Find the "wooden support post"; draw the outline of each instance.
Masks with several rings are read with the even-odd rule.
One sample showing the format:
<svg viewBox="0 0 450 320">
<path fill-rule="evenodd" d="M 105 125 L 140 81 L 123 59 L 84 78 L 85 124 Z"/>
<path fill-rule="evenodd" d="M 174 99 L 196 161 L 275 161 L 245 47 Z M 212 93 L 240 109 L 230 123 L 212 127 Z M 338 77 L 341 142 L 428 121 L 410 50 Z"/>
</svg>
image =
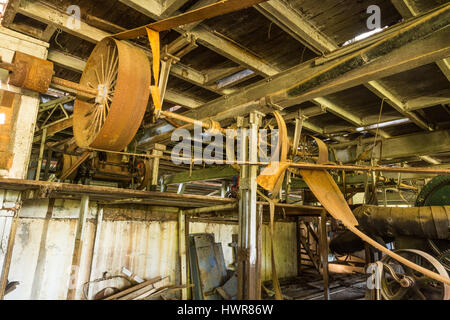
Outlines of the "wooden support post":
<svg viewBox="0 0 450 320">
<path fill-rule="evenodd" d="M 53 152 L 51 149 L 48 149 L 47 152 L 47 156 L 45 169 L 44 174 L 44 180 L 48 181 L 49 171 L 50 168 Z"/>
<path fill-rule="evenodd" d="M 191 284 L 190 268 L 189 257 L 189 241 L 188 243 L 190 230 L 189 217 L 185 216 L 185 224 L 184 231 L 185 229 L 185 234 L 186 262 L 186 284 Z M 190 300 L 192 295 L 192 291 L 191 289 L 187 289 L 186 294 L 186 300 Z"/>
<path fill-rule="evenodd" d="M 6 254 L 3 265 L 2 270 L 0 288 L 0 300 L 3 300 L 7 283 L 8 281 L 8 276 L 11 262 L 13 246 L 19 220 L 18 216 L 15 216 L 12 221 L 10 232 L 8 240 L 8 246 L 7 244 Z"/>
<path fill-rule="evenodd" d="M 103 219 L 103 207 L 99 206 L 97 210 L 97 219 L 96 224 L 95 235 L 92 252 L 90 264 L 89 269 L 89 279 L 87 280 L 91 281 L 94 280 L 94 275 L 93 270 L 97 269 L 96 268 L 96 259 L 99 251 L 100 241 L 101 231 Z M 90 286 L 87 292 L 87 296 L 86 299 L 89 300 L 91 290 Z"/>
<path fill-rule="evenodd" d="M 320 252 L 322 268 L 322 273 L 324 285 L 324 300 L 330 300 L 329 284 L 328 261 L 328 247 L 327 230 L 326 226 L 327 218 L 326 212 L 324 209 L 321 213 L 320 220 Z"/>
<path fill-rule="evenodd" d="M 300 217 L 297 217 L 296 222 L 296 236 L 297 260 L 297 276 L 300 276 L 301 272 L 302 261 L 301 256 L 301 243 L 300 239 L 302 235 L 301 234 L 301 222 Z"/>
<path fill-rule="evenodd" d="M 38 162 L 36 173 L 36 177 L 35 180 L 39 180 L 40 178 L 40 173 L 42 165 L 44 151 L 46 138 L 47 134 L 47 128 L 44 128 L 43 130 L 41 139 L 40 148 Z"/>
<path fill-rule="evenodd" d="M 166 61 L 162 60 L 161 61 L 161 67 L 160 74 L 159 87 L 161 103 L 164 101 L 168 79 L 173 60 L 172 58 L 168 58 Z"/>
<path fill-rule="evenodd" d="M 71 300 L 75 299 L 80 265 L 85 227 L 85 223 L 89 208 L 89 195 L 83 195 L 80 205 L 79 216 L 76 233 L 73 253 L 72 260 L 72 267 L 71 274 L 67 296 L 67 300 Z"/>
<path fill-rule="evenodd" d="M 19 213 L 20 209 L 16 208 L 14 215 L 12 219 L 11 224 L 6 252 L 1 270 L 0 281 L 0 300 L 3 300 L 4 298 L 6 286 L 8 282 L 8 278 L 14 244 L 17 229 L 19 222 Z M 17 200 L 20 201 L 20 198 Z"/>
<path fill-rule="evenodd" d="M 178 237 L 180 268 L 180 278 L 181 282 L 180 285 L 188 285 L 187 252 L 187 236 L 188 230 L 186 230 L 186 216 L 182 210 L 180 210 L 178 220 Z M 188 294 L 188 288 L 183 288 L 181 291 L 181 300 L 187 300 Z"/>
</svg>

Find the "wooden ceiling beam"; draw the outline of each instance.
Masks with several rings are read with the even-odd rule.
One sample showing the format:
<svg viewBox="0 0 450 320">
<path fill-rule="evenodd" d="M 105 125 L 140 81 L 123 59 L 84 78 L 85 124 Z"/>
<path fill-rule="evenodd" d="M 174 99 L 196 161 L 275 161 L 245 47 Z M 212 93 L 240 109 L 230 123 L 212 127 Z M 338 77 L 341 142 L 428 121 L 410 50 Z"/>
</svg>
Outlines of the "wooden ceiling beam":
<svg viewBox="0 0 450 320">
<path fill-rule="evenodd" d="M 271 66 L 258 57 L 234 43 L 200 26 L 198 26 L 188 31 L 197 41 L 206 47 L 219 54 L 243 66 L 245 66 L 256 72 L 265 76 L 271 76 L 276 74 L 281 71 Z M 133 8 L 140 12 L 148 11 L 150 5 L 138 0 L 127 0 L 126 2 Z M 174 29 L 183 35 L 186 31 L 181 28 Z M 163 17 L 157 17 L 156 20 L 161 20 Z M 140 9 L 136 8 L 140 6 Z"/>
<path fill-rule="evenodd" d="M 321 32 L 313 25 L 286 3 L 280 0 L 271 0 L 266 2 L 256 5 L 256 9 L 287 33 L 307 47 L 312 51 L 319 55 L 336 50 L 337 49 L 337 45 Z"/>
<path fill-rule="evenodd" d="M 236 93 L 231 95 L 225 100 L 217 99 L 196 110 L 192 117 L 201 118 L 212 116 L 220 112 L 260 98 L 270 94 L 279 96 L 279 104 L 284 108 L 328 94 L 366 83 L 371 80 L 385 77 L 429 63 L 439 57 L 450 55 L 450 47 L 442 44 L 448 43 L 448 30 L 443 29 L 429 34 L 418 39 L 414 36 L 414 41 L 406 39 L 413 37 L 413 33 L 409 31 L 409 36 L 402 40 L 401 44 L 396 43 L 397 37 L 388 36 L 381 39 L 378 45 L 372 45 L 371 51 L 375 53 L 382 46 L 388 43 L 397 48 L 389 52 L 376 53 L 377 59 L 367 59 L 358 66 L 353 66 L 350 70 L 346 68 L 339 72 L 337 71 L 341 66 L 346 65 L 348 57 L 356 57 L 358 52 L 364 53 L 367 48 L 363 48 L 355 52 L 348 51 L 346 47 L 342 56 L 325 62 L 319 66 L 310 62 L 304 63 L 272 77 L 271 81 L 261 81 L 245 88 Z M 322 78 L 325 72 L 330 73 L 330 68 L 336 70 L 332 79 L 317 82 L 307 90 L 297 93 L 296 87 L 300 89 L 305 80 L 310 83 L 315 79 Z M 427 23 L 422 23 L 421 27 L 428 29 Z"/>
<path fill-rule="evenodd" d="M 284 108 L 363 84 L 378 79 L 419 67 L 450 55 L 450 46 L 446 45 L 450 36 L 448 28 L 439 28 L 448 23 L 448 15 L 450 11 L 450 6 L 446 6 L 433 13 L 397 27 L 394 35 L 388 30 L 376 35 L 377 41 L 368 47 L 362 47 L 357 43 L 351 44 L 333 53 L 333 58 L 324 60 L 319 58 L 312 62 L 306 62 L 271 77 L 270 81 L 262 80 L 224 98 L 219 98 L 188 112 L 184 115 L 197 119 L 212 118 L 220 121 L 248 113 L 256 109 L 264 111 L 261 98 L 271 96 L 274 103 Z M 385 51 L 386 46 L 390 46 L 393 50 Z M 143 140 L 141 144 L 145 145 L 149 142 Z"/>
<path fill-rule="evenodd" d="M 169 17 L 175 14 L 177 11 L 179 9 L 190 0 L 162 0 L 162 9 L 160 14 L 159 15 L 160 17 L 165 18 Z"/>
<path fill-rule="evenodd" d="M 418 10 L 413 1 L 409 0 L 391 0 L 392 3 L 404 19 L 408 19 L 416 16 L 422 13 Z M 439 68 L 450 82 L 450 58 L 446 58 L 441 60 L 436 62 L 436 63 Z"/>
<path fill-rule="evenodd" d="M 105 37 L 113 35 L 101 30 L 81 21 L 79 30 L 67 27 L 66 22 L 69 16 L 65 13 L 59 11 L 49 7 L 40 2 L 36 1 L 34 2 L 27 2 L 18 8 L 17 12 L 34 19 L 47 24 L 53 24 L 65 32 L 92 43 L 97 43 Z M 171 67 L 171 75 L 179 78 L 201 87 L 208 88 L 205 84 L 206 80 L 206 76 L 200 72 L 184 65 L 177 63 Z M 150 50 L 139 46 L 139 48 L 145 50 L 148 55 L 151 56 Z"/>
<path fill-rule="evenodd" d="M 441 105 L 449 104 L 450 102 L 450 91 L 448 90 L 445 92 L 439 93 L 429 96 L 423 96 L 406 101 L 405 106 L 405 110 L 409 111 L 426 108 L 434 106 Z"/>
<path fill-rule="evenodd" d="M 200 26 L 190 30 L 189 33 L 196 38 L 199 43 L 219 54 L 266 77 L 278 74 L 281 71 L 257 57 L 253 55 L 247 50 L 243 49 L 232 42 L 211 32 Z M 334 50 L 338 47 L 332 43 L 324 36 L 318 35 L 315 29 L 310 24 L 303 20 L 301 20 L 294 14 L 289 15 L 289 11 L 281 1 L 269 1 L 257 5 L 258 9 L 261 5 L 265 8 L 273 8 L 272 13 L 279 12 L 278 17 L 281 19 L 284 13 L 289 17 L 283 21 L 289 21 L 291 27 L 297 27 L 296 32 L 302 32 L 302 37 L 311 34 L 310 41 L 316 41 L 312 47 L 316 50 L 316 46 L 321 52 L 326 52 Z M 360 120 L 342 108 L 324 98 L 317 98 L 322 102 L 318 102 L 325 105 L 329 111 L 357 126 L 363 125 Z M 309 124 L 312 131 L 323 134 L 323 129 L 317 127 Z M 133 7 L 137 6 L 136 2 Z"/>
<path fill-rule="evenodd" d="M 272 0 L 258 5 L 258 9 L 270 19 L 284 29 L 288 29 L 290 34 L 294 34 L 296 39 L 300 39 L 301 43 L 307 43 L 317 51 L 326 52 L 337 50 L 338 46 L 319 30 L 310 22 L 292 8 L 287 6 L 285 2 L 281 0 Z M 404 116 L 409 118 L 419 127 L 426 130 L 432 130 L 431 126 L 423 119 L 418 115 L 413 112 L 406 110 L 406 106 L 401 102 L 401 98 L 393 93 L 390 89 L 378 81 L 372 81 L 365 86 L 379 97 L 388 101 L 390 105 L 394 107 L 399 112 Z M 344 119 L 349 120 L 345 113 L 343 113 Z M 407 1 L 409 0 L 394 0 L 396 2 Z M 338 111 L 337 115 L 341 114 Z"/>
<path fill-rule="evenodd" d="M 432 163 L 435 159 L 428 156 L 443 152 L 447 152 L 450 144 L 450 130 L 441 130 L 443 131 L 425 132 L 399 136 L 386 139 L 383 139 L 383 143 L 381 149 L 382 155 L 381 160 L 393 159 L 402 158 L 413 156 L 423 157 L 425 161 Z M 358 155 L 356 152 L 356 141 L 351 143 L 353 144 L 346 143 L 331 145 L 336 151 L 337 158 L 344 163 L 350 163 L 355 161 Z M 360 142 L 367 145 L 373 145 L 373 138 L 367 138 Z M 376 148 L 374 151 L 374 159 L 379 157 L 380 148 Z"/>
<path fill-rule="evenodd" d="M 402 101 L 402 99 L 397 96 L 390 91 L 386 86 L 379 81 L 369 81 L 366 85 L 366 87 L 379 97 L 386 100 L 387 103 L 400 113 L 406 117 L 410 119 L 418 126 L 423 129 L 429 131 L 434 131 L 433 126 L 428 123 L 427 120 L 412 111 L 408 111 L 406 108 L 406 104 Z"/>
<path fill-rule="evenodd" d="M 163 10 L 163 5 L 160 1 L 156 0 L 120 0 L 118 1 L 149 17 L 153 19 L 153 20 L 157 20 L 161 14 Z"/>
</svg>

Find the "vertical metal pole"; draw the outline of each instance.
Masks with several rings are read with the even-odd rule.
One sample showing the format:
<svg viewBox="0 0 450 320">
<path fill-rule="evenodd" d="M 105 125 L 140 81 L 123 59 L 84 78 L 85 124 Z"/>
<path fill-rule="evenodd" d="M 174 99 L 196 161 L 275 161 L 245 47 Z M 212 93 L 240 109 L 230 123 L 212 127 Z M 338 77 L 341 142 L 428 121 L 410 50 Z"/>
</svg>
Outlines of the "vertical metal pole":
<svg viewBox="0 0 450 320">
<path fill-rule="evenodd" d="M 35 180 L 39 180 L 40 178 L 40 173 L 42 165 L 44 151 L 46 138 L 47 134 L 47 128 L 44 128 L 42 134 L 40 146 L 39 156 L 38 161 Z"/>
<path fill-rule="evenodd" d="M 329 284 L 328 263 L 328 246 L 327 233 L 326 224 L 327 220 L 326 211 L 322 209 L 320 219 L 320 249 L 322 265 L 322 273 L 324 285 L 324 300 L 330 300 Z"/>
<path fill-rule="evenodd" d="M 261 232 L 261 228 L 258 229 L 258 219 L 256 203 L 256 198 L 257 184 L 256 180 L 258 167 L 246 165 L 241 167 L 240 187 L 241 197 L 239 206 L 240 210 L 239 215 L 239 248 L 240 254 L 238 253 L 240 267 L 239 272 L 240 285 L 237 287 L 243 291 L 239 292 L 240 299 L 248 299 L 253 300 L 258 298 L 258 288 L 260 285 L 257 264 L 258 249 L 257 244 L 257 240 Z M 257 162 L 258 158 L 258 128 L 263 114 L 255 111 L 250 114 L 250 127 L 247 141 L 247 135 L 241 135 L 241 154 L 244 161 Z"/>
<path fill-rule="evenodd" d="M 189 251 L 189 236 L 190 228 L 189 217 L 185 215 L 184 220 L 185 218 L 185 228 L 184 226 L 185 234 L 185 238 L 186 258 L 186 284 L 190 284 L 191 282 L 190 267 L 189 258 L 190 260 Z M 190 301 L 192 294 L 192 290 L 187 288 L 186 293 L 186 299 Z"/>
</svg>

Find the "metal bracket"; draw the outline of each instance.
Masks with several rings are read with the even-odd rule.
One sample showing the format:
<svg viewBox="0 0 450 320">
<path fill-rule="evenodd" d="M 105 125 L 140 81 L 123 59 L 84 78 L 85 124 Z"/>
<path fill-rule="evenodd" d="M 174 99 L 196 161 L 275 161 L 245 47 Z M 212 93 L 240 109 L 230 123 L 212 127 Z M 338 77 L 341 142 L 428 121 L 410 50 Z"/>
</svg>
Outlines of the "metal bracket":
<svg viewBox="0 0 450 320">
<path fill-rule="evenodd" d="M 261 123 L 262 119 L 265 115 L 261 112 L 257 111 L 253 111 L 250 113 L 249 122 L 252 124 L 256 124 L 258 127 Z"/>
<path fill-rule="evenodd" d="M 264 103 L 268 106 L 274 110 L 279 111 L 283 110 L 284 108 L 276 104 L 272 101 L 272 97 L 268 95 L 263 98 L 264 99 Z"/>
<path fill-rule="evenodd" d="M 298 147 L 300 142 L 301 135 L 303 124 L 303 123 L 307 118 L 303 113 L 300 109 L 295 119 L 295 128 L 293 142 L 292 150 L 292 154 L 295 156 L 297 152 Z"/>
<path fill-rule="evenodd" d="M 169 52 L 168 45 L 166 45 L 163 47 L 161 60 L 168 62 L 170 62 L 170 64 L 174 64 L 180 61 L 180 58 L 177 56 L 170 53 Z"/>
</svg>

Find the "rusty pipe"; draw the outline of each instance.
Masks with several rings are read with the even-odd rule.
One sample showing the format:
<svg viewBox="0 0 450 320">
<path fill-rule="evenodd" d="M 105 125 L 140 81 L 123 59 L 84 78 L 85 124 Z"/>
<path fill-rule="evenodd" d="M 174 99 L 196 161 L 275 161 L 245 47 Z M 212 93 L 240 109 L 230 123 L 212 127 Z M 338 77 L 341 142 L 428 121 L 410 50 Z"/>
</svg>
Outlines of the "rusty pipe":
<svg viewBox="0 0 450 320">
<path fill-rule="evenodd" d="M 363 229 L 381 237 L 394 237 L 398 235 L 419 237 L 422 238 L 450 240 L 450 206 L 435 206 L 413 207 L 383 207 L 368 205 L 364 205 L 353 210 L 354 215 Z"/>
</svg>

